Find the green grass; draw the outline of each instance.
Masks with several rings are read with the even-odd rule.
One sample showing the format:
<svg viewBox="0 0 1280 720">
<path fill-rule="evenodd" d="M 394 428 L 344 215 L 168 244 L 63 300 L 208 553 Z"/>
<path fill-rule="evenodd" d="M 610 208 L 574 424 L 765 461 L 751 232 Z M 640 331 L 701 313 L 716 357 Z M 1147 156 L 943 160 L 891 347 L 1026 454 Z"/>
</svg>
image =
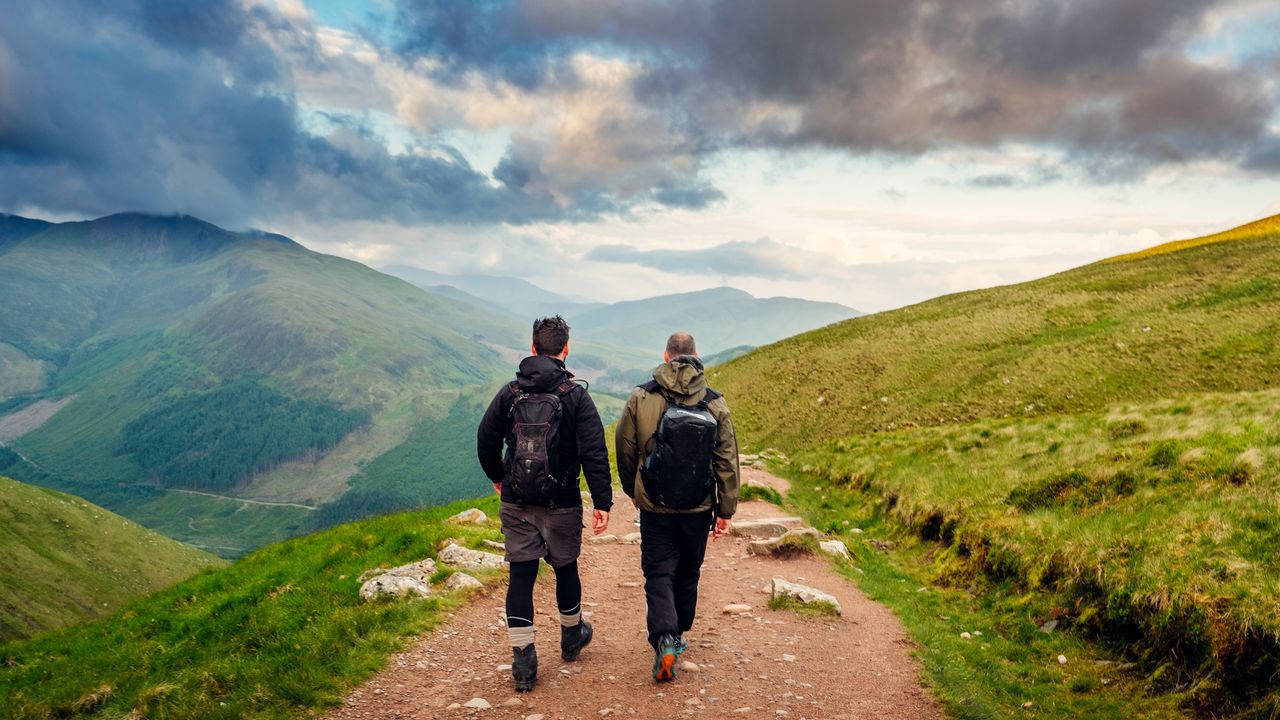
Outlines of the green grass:
<svg viewBox="0 0 1280 720">
<path fill-rule="evenodd" d="M 1046 418 L 991 421 L 846 438 L 797 454 L 793 460 L 818 494 L 816 509 L 873 507 L 921 539 L 936 543 L 929 566 L 939 581 L 961 585 L 985 580 L 1040 593 L 1056 605 L 1062 625 L 1122 647 L 1131 659 L 1139 661 L 1153 688 L 1178 695 L 1189 706 L 1212 711 L 1239 710 L 1277 701 L 1267 689 L 1280 664 L 1280 410 L 1280 390 L 1249 393 L 1199 395 L 1145 405 L 1117 406 L 1111 412 Z"/>
<path fill-rule="evenodd" d="M 768 607 L 774 611 L 782 611 L 789 610 L 804 618 L 814 619 L 838 617 L 840 613 L 836 606 L 830 602 L 818 601 L 807 603 L 790 596 L 780 595 L 769 598 Z"/>
<path fill-rule="evenodd" d="M 147 718 L 291 718 L 338 705 L 347 691 L 385 665 L 387 657 L 413 637 L 439 622 L 463 598 L 440 594 L 426 600 L 364 603 L 358 598 L 359 574 L 374 567 L 390 567 L 434 555 L 445 538 L 456 537 L 473 544 L 498 537 L 497 527 L 459 527 L 440 522 L 464 504 L 383 517 L 268 546 L 226 568 L 210 570 L 130 605 L 113 616 L 0 647 L 0 707 L 15 720 L 42 719 L 80 715 L 108 718 L 134 713 Z M 492 497 L 475 504 L 493 516 L 497 509 Z"/>
<path fill-rule="evenodd" d="M 76 497 L 0 477 L 0 641 L 20 638 L 113 612 L 132 600 L 171 585 L 205 568 L 221 566 L 222 562 L 211 555 L 170 539 Z"/>
<path fill-rule="evenodd" d="M 787 505 L 847 544 L 853 561 L 835 563 L 836 569 L 875 600 L 892 608 L 916 643 L 915 653 L 924 667 L 926 681 L 950 717 L 959 720 L 990 720 L 994 718 L 1182 718 L 1178 696 L 1147 693 L 1144 674 L 1125 665 L 1125 659 L 1077 632 L 1040 632 L 1040 625 L 1059 616 L 1062 608 L 1040 593 L 1028 591 L 1012 579 L 992 580 L 980 575 L 958 578 L 939 554 L 940 542 L 924 540 L 885 509 L 883 498 L 862 492 L 836 491 L 791 466 L 777 469 L 792 479 Z M 1057 661 L 1059 654 L 1069 659 L 1065 665 Z"/>
<path fill-rule="evenodd" d="M 754 500 L 758 500 L 781 506 L 783 500 L 780 494 L 772 488 L 763 486 L 753 485 L 741 485 L 739 492 L 739 500 L 744 502 Z"/>
</svg>

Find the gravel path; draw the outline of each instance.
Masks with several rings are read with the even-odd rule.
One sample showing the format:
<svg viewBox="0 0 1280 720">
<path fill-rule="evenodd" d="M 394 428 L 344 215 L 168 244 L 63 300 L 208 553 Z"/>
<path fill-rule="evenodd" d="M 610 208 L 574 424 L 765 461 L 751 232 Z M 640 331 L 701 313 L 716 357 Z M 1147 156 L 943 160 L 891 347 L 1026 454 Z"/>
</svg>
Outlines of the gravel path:
<svg viewBox="0 0 1280 720">
<path fill-rule="evenodd" d="M 511 662 L 503 621 L 504 585 L 485 589 L 454 614 L 451 621 L 392 659 L 388 668 L 351 694 L 345 705 L 328 714 L 330 718 L 531 718 L 559 719 L 704 717 L 709 718 L 942 718 L 942 713 L 920 684 L 918 663 L 910 656 L 911 644 L 897 618 L 835 573 L 826 557 L 779 560 L 746 556 L 747 539 L 726 536 L 710 543 L 702 577 L 698 620 L 688 635 L 690 647 L 681 659 L 697 665 L 680 671 L 674 682 L 658 685 L 651 680 L 652 653 L 645 640 L 644 603 L 638 545 L 583 544 L 584 607 L 597 631 L 593 642 L 575 663 L 560 662 L 552 573 L 543 573 L 535 590 L 540 677 L 533 692 L 518 695 L 513 690 L 509 670 L 498 666 Z M 790 611 L 770 611 L 766 589 L 774 576 L 814 586 L 837 596 L 845 612 L 839 619 L 805 619 Z M 620 495 L 607 532 L 621 536 L 636 531 L 634 508 Z M 776 506 L 754 502 L 741 504 L 737 520 L 781 516 Z M 735 602 L 752 606 L 748 612 L 729 614 L 722 609 Z M 493 707 L 481 710 L 459 707 L 479 697 Z"/>
</svg>

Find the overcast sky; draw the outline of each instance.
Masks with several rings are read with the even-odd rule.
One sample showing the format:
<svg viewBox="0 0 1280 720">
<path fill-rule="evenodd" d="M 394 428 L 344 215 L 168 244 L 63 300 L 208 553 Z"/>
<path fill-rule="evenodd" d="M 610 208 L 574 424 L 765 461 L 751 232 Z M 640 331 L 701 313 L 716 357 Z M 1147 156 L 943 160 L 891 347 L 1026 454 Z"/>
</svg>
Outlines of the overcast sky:
<svg viewBox="0 0 1280 720">
<path fill-rule="evenodd" d="M 609 301 L 727 284 L 755 293 L 833 300 L 874 312 L 949 292 L 1029 279 L 1125 251 L 1216 230 L 1280 211 L 1280 7 L 1275 2 L 1194 0 L 786 0 L 0 0 L 0 210 L 63 221 L 129 210 L 193 214 L 232 229 L 258 228 L 287 234 L 309 247 L 379 266 L 398 262 L 439 271 L 522 275 L 553 291 Z"/>
</svg>

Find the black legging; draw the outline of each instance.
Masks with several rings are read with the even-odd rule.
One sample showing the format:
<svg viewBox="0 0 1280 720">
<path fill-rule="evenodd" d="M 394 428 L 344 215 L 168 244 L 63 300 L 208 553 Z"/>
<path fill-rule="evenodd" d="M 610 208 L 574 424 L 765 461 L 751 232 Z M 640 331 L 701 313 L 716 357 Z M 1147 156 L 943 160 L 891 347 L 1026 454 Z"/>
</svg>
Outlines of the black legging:
<svg viewBox="0 0 1280 720">
<path fill-rule="evenodd" d="M 536 580 L 540 559 L 510 563 L 510 576 L 506 600 L 506 608 L 508 627 L 527 627 L 533 625 L 534 610 L 533 601 L 533 588 Z M 577 561 L 554 569 L 556 577 L 556 593 L 558 609 L 563 614 L 572 614 L 580 611 L 581 599 L 581 585 Z"/>
</svg>

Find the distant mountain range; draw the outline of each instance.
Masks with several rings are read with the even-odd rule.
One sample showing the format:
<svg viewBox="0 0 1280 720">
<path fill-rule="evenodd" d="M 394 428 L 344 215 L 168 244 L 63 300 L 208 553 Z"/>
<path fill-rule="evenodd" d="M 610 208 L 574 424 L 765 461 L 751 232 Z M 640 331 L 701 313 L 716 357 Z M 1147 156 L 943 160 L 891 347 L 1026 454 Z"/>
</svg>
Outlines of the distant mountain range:
<svg viewBox="0 0 1280 720">
<path fill-rule="evenodd" d="M 83 222 L 53 223 L 0 214 L 0 451 L 0 473 L 75 494 L 168 535 L 230 558 L 272 541 L 362 516 L 483 494 L 489 489 L 474 459 L 474 423 L 496 385 L 511 376 L 513 362 L 527 352 L 533 316 L 564 312 L 575 329 L 570 368 L 592 384 L 606 422 L 617 415 L 623 394 L 659 362 L 666 336 L 679 327 L 696 334 L 703 354 L 764 343 L 856 313 L 840 306 L 785 299 L 763 300 L 726 288 L 610 305 L 575 301 L 516 278 L 443 275 L 392 267 L 428 290 L 348 260 L 315 253 L 278 234 L 230 232 L 189 216 L 155 216 L 126 213 Z"/>
<path fill-rule="evenodd" d="M 480 275 L 448 275 L 397 264 L 383 269 L 433 292 L 488 309 L 503 312 L 526 324 L 536 317 L 555 314 L 564 315 L 573 329 L 574 361 L 587 364 L 589 378 L 601 382 L 601 388 L 622 393 L 641 380 L 660 361 L 665 342 L 674 329 L 693 333 L 703 358 L 729 359 L 725 351 L 762 345 L 862 314 L 843 305 L 790 298 L 757 298 L 741 290 L 724 287 L 615 303 L 581 303 L 541 288 L 521 278 Z"/>
</svg>

